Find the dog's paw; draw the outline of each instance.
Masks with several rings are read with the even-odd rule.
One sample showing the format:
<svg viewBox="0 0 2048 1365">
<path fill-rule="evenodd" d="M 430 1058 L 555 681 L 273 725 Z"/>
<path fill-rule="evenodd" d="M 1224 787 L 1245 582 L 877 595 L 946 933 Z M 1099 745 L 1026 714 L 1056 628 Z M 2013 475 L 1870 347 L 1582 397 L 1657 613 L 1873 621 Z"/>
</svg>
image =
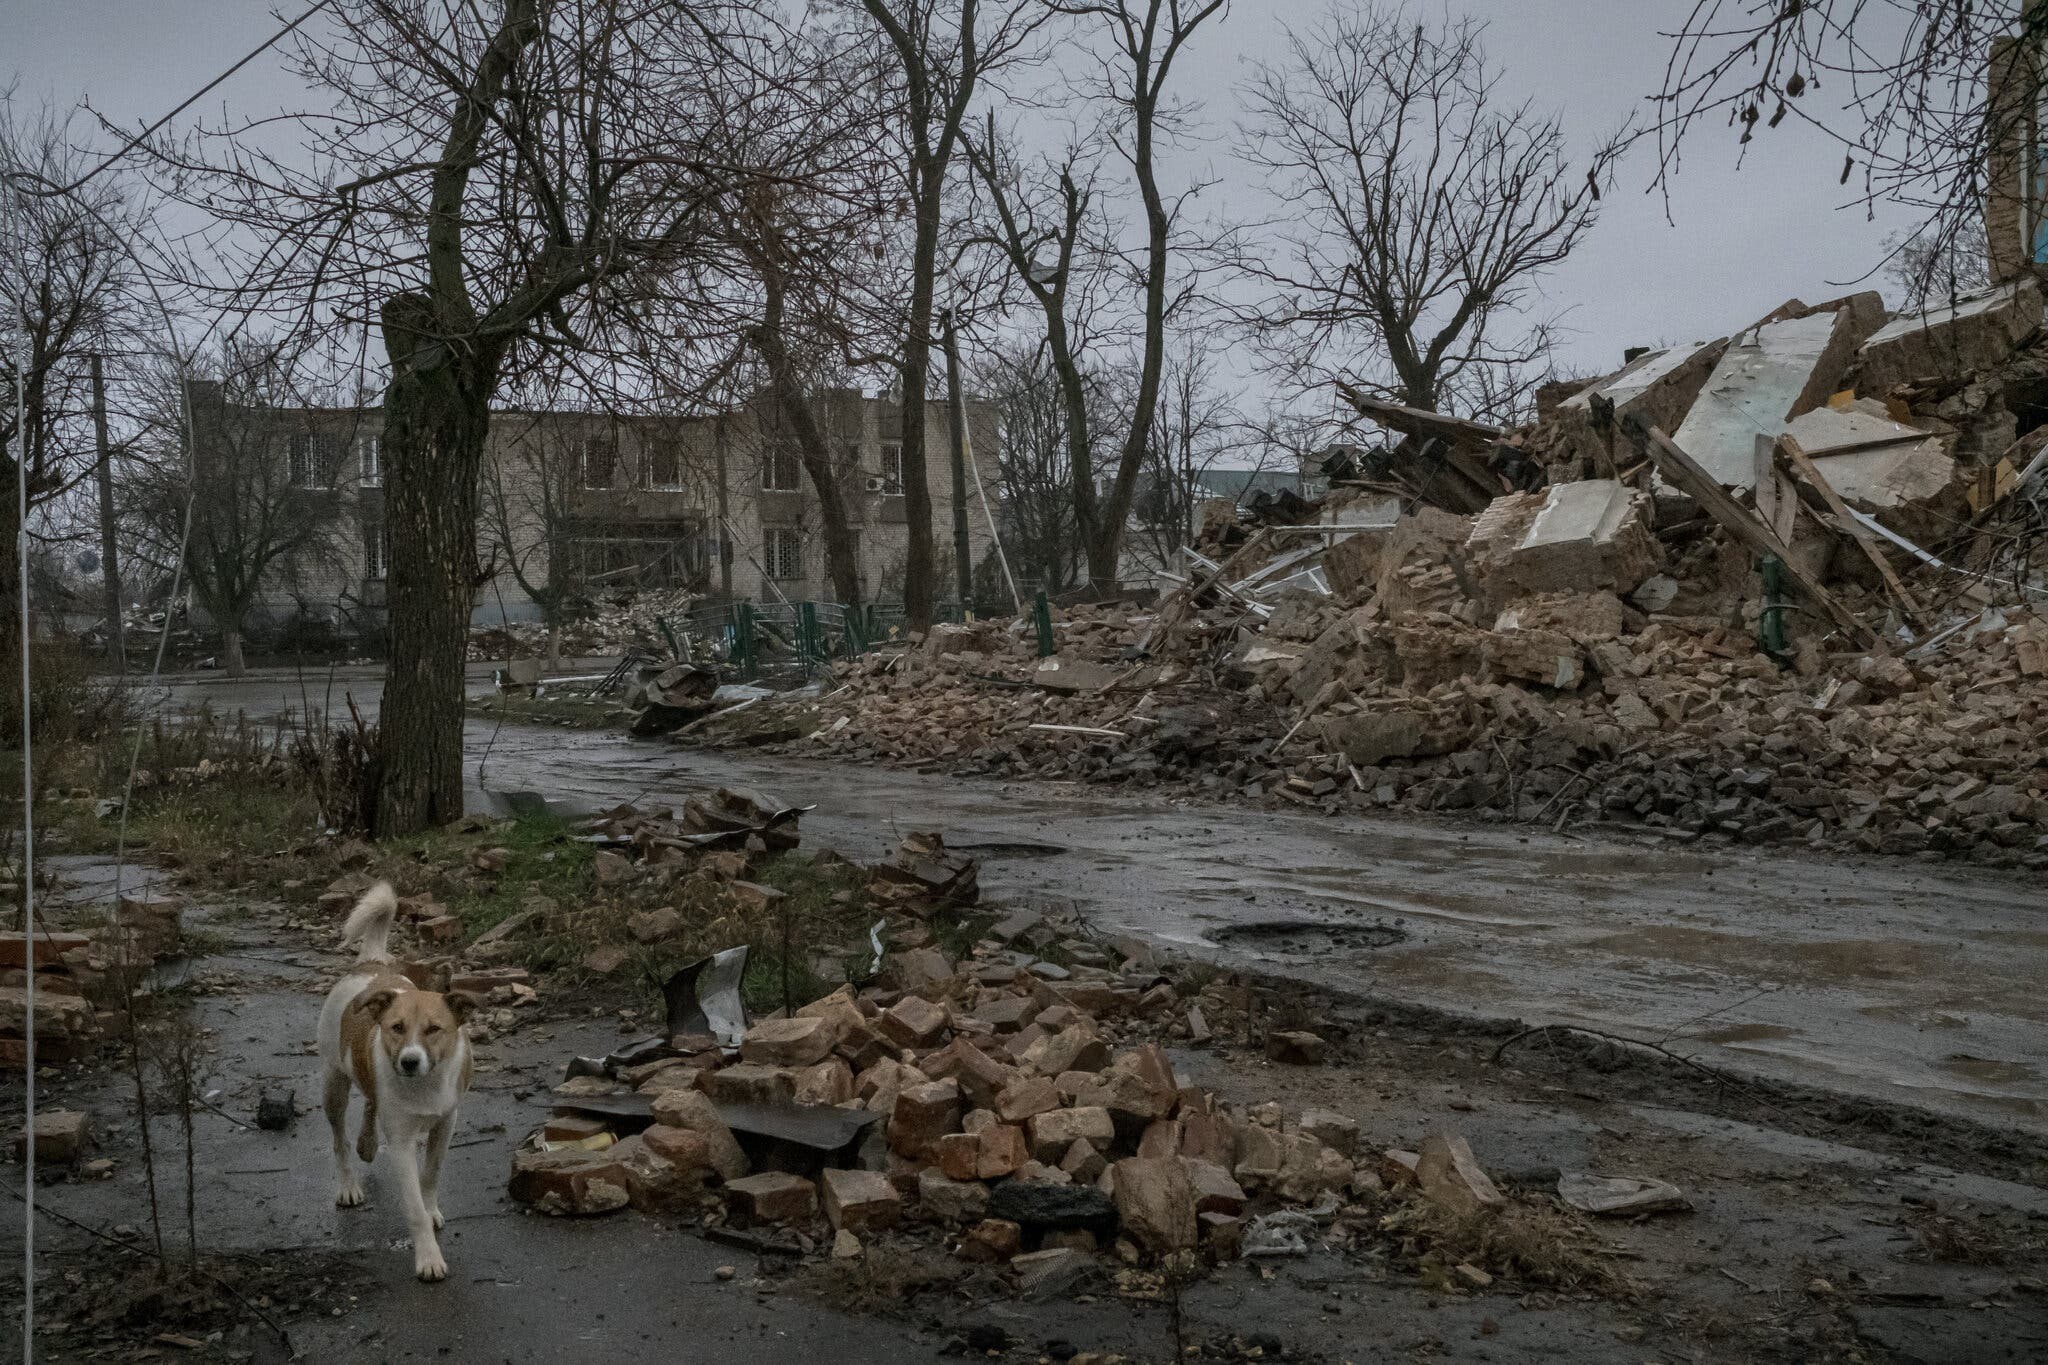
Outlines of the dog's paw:
<svg viewBox="0 0 2048 1365">
<path fill-rule="evenodd" d="M 437 1232 L 445 1226 L 444 1216 L 436 1205 L 428 1210 L 434 1228 Z"/>
<path fill-rule="evenodd" d="M 448 1266 L 437 1248 L 429 1252 L 422 1252 L 416 1255 L 415 1274 L 420 1281 L 429 1283 L 443 1281 L 448 1276 Z"/>
<path fill-rule="evenodd" d="M 349 1208 L 361 1206 L 365 1201 L 365 1194 L 361 1184 L 351 1183 L 338 1188 L 335 1201 L 338 1207 Z"/>
<path fill-rule="evenodd" d="M 364 1131 L 358 1138 L 356 1149 L 359 1159 L 366 1164 L 374 1162 L 379 1146 L 377 1136 L 373 1131 Z"/>
</svg>

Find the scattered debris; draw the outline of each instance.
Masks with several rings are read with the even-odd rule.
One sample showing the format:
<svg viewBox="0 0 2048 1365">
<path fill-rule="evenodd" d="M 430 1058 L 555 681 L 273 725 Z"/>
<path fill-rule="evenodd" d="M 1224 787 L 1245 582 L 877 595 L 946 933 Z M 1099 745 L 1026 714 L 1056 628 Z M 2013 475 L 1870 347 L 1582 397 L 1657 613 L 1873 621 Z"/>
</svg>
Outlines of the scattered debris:
<svg viewBox="0 0 2048 1365">
<path fill-rule="evenodd" d="M 1558 1196 L 1572 1208 L 1591 1214 L 1626 1217 L 1657 1213 L 1690 1211 L 1692 1206 L 1678 1187 L 1656 1179 L 1628 1177 L 1608 1177 L 1578 1173 L 1564 1173 L 1558 1180 Z"/>
</svg>

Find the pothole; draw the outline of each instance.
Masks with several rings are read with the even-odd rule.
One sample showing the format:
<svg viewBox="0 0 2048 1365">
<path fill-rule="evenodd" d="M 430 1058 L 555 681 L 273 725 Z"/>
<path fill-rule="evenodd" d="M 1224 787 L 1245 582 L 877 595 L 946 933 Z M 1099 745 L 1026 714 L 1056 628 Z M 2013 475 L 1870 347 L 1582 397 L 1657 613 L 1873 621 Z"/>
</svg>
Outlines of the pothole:
<svg viewBox="0 0 2048 1365">
<path fill-rule="evenodd" d="M 1406 940 L 1410 935 L 1403 929 L 1384 924 L 1358 925 L 1332 924 L 1306 920 L 1274 920 L 1224 926 L 1210 932 L 1208 937 L 1218 945 L 1235 944 L 1260 953 L 1288 956 L 1312 956 L 1333 951 L 1361 951 L 1382 948 Z"/>
</svg>

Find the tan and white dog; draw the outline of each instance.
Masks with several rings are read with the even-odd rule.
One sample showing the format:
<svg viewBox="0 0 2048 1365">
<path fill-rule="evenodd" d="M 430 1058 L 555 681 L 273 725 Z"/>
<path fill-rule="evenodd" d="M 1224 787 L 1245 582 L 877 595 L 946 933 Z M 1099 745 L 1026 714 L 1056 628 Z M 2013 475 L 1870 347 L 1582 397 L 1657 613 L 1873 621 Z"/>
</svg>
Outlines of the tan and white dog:
<svg viewBox="0 0 2048 1365">
<path fill-rule="evenodd" d="M 379 883 L 362 897 L 345 923 L 344 944 L 360 944 L 358 962 L 328 994 L 319 1023 L 318 1038 L 325 1069 L 324 1106 L 331 1127 L 338 1182 L 336 1204 L 348 1208 L 364 1203 L 364 1189 L 352 1165 L 344 1124 L 352 1088 L 363 1091 L 366 1106 L 354 1151 L 366 1164 L 374 1160 L 381 1143 L 389 1151 L 413 1242 L 416 1275 L 423 1281 L 442 1281 L 448 1272 L 435 1234 L 444 1222 L 437 1203 L 438 1181 L 461 1099 L 472 1078 L 472 1053 L 461 1026 L 477 1004 L 472 996 L 424 991 L 389 957 L 388 942 L 398 903 L 390 883 Z"/>
</svg>

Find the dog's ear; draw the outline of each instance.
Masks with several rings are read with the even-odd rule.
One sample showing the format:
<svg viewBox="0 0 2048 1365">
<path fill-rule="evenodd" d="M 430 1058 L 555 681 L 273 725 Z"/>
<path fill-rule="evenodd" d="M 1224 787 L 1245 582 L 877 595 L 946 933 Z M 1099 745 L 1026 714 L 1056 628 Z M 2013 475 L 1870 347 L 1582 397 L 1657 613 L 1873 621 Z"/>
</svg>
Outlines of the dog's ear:
<svg viewBox="0 0 2048 1365">
<path fill-rule="evenodd" d="M 364 1013 L 373 1020 L 381 1020 L 382 1016 L 396 998 L 398 992 L 392 989 L 386 988 L 363 994 L 356 999 L 351 1008 Z"/>
<path fill-rule="evenodd" d="M 479 997 L 469 992 L 450 992 L 445 997 L 447 1005 L 459 1024 L 466 1022 L 482 1003 Z"/>
</svg>

